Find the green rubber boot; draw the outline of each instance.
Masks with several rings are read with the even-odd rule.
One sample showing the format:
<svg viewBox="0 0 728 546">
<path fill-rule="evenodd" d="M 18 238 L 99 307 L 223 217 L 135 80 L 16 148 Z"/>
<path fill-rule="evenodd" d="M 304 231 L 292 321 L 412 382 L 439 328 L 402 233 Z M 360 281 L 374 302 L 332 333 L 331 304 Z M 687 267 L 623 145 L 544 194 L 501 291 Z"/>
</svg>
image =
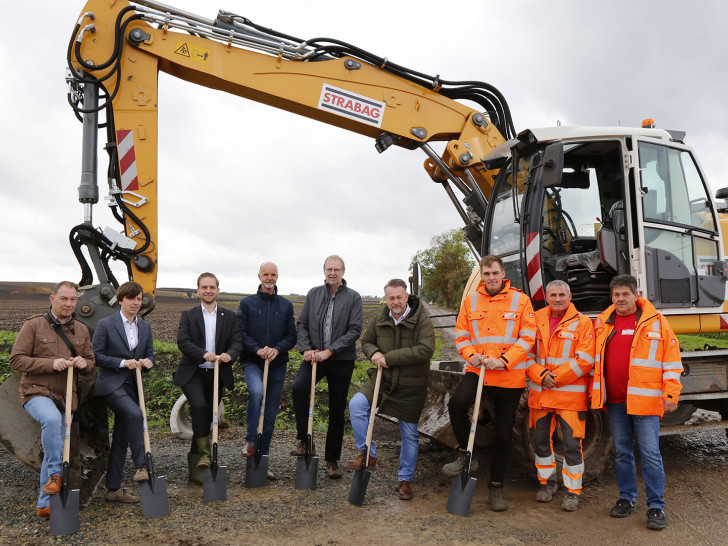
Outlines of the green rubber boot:
<svg viewBox="0 0 728 546">
<path fill-rule="evenodd" d="M 189 483 L 203 485 L 203 471 L 197 467 L 197 465 L 200 459 L 200 454 L 198 453 L 188 452 L 187 456 L 188 460 L 188 479 Z"/>
<path fill-rule="evenodd" d="M 211 451 L 210 440 L 208 436 L 203 438 L 196 438 L 195 441 L 197 449 L 199 455 L 199 459 L 196 466 L 197 469 L 202 470 L 209 468 L 211 465 Z"/>
</svg>

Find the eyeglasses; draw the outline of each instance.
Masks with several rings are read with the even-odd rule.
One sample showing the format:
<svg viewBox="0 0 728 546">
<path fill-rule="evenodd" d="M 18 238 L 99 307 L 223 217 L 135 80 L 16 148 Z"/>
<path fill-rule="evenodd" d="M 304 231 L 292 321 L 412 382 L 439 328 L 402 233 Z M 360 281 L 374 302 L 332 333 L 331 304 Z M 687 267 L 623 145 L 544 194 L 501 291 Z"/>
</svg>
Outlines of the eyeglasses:
<svg viewBox="0 0 728 546">
<path fill-rule="evenodd" d="M 343 271 L 343 269 L 334 269 L 328 268 L 330 269 L 324 269 L 324 271 L 326 274 L 335 273 L 339 273 Z"/>
</svg>

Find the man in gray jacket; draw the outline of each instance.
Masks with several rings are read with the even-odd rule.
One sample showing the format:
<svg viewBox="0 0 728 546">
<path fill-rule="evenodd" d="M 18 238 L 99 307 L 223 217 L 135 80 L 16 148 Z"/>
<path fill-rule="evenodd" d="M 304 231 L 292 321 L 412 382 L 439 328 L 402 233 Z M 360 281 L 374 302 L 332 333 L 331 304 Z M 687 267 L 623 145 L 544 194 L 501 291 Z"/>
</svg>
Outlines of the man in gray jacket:
<svg viewBox="0 0 728 546">
<path fill-rule="evenodd" d="M 311 289 L 307 295 L 297 323 L 298 348 L 303 354 L 304 360 L 292 385 L 292 394 L 299 444 L 290 454 L 296 456 L 305 455 L 312 368 L 312 362 L 317 362 L 316 382 L 326 377 L 329 390 L 329 420 L 326 441 L 325 454 L 328 478 L 337 479 L 343 476 L 338 464 L 341 453 L 345 421 L 344 415 L 349 387 L 356 357 L 356 342 L 362 331 L 363 313 L 361 297 L 358 292 L 348 288 L 344 279 L 345 267 L 343 260 L 337 255 L 327 257 L 324 264 L 325 284 Z"/>
</svg>

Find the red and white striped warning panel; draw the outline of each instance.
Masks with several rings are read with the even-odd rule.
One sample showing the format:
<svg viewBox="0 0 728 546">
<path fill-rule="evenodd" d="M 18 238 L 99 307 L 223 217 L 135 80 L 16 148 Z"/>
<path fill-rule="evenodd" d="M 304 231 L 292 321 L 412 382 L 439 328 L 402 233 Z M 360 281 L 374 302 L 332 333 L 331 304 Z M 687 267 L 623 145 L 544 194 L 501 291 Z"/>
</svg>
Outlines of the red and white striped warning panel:
<svg viewBox="0 0 728 546">
<path fill-rule="evenodd" d="M 530 296 L 532 300 L 541 300 L 545 299 L 541 270 L 540 257 L 540 238 L 539 233 L 536 232 L 527 234 L 527 241 L 526 252 L 527 268 Z"/>
<path fill-rule="evenodd" d="M 137 173 L 137 166 L 135 157 L 133 131 L 131 130 L 117 130 L 117 142 L 120 166 L 121 170 L 121 189 L 124 191 L 135 191 L 139 190 L 139 185 Z"/>
</svg>

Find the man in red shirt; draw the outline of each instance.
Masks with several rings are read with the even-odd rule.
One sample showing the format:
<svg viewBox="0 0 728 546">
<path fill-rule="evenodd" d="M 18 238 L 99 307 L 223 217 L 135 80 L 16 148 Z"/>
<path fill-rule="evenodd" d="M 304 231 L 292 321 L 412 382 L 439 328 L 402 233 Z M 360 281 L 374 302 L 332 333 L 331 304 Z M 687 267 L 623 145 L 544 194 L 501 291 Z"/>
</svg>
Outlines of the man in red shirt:
<svg viewBox="0 0 728 546">
<path fill-rule="evenodd" d="M 613 304 L 598 317 L 595 327 L 596 347 L 592 400 L 593 409 L 607 407 L 616 450 L 616 469 L 620 496 L 609 515 L 622 518 L 634 511 L 638 493 L 634 452 L 635 439 L 639 445 L 648 506 L 647 527 L 656 531 L 666 527 L 664 507 L 665 476 L 659 446 L 660 417 L 677 409 L 682 369 L 678 341 L 668 322 L 649 301 L 637 296 L 637 281 L 632 275 L 621 275 L 614 278 L 610 284 Z"/>
</svg>

